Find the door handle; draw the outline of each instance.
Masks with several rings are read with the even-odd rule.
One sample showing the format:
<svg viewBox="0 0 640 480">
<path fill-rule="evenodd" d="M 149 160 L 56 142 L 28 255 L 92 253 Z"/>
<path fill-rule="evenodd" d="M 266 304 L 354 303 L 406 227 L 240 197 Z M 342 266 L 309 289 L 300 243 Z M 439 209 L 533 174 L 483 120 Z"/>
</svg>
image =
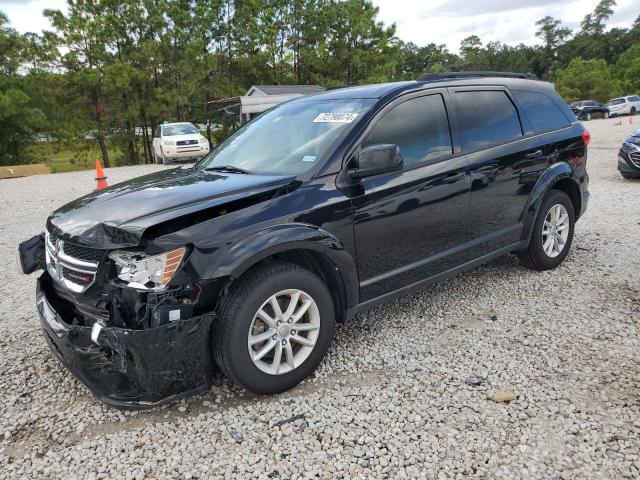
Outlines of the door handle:
<svg viewBox="0 0 640 480">
<path fill-rule="evenodd" d="M 456 173 L 451 173 L 445 176 L 444 183 L 454 183 L 463 178 L 467 175 L 466 172 L 460 172 Z"/>
<path fill-rule="evenodd" d="M 533 159 L 542 157 L 544 154 L 543 150 L 539 149 L 525 155 L 525 158 L 529 159 Z"/>
</svg>

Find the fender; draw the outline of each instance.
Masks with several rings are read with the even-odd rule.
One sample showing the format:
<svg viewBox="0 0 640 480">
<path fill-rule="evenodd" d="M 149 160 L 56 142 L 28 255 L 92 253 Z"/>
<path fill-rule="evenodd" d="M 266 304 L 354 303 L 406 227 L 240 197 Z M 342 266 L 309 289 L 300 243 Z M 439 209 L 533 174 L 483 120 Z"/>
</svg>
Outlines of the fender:
<svg viewBox="0 0 640 480">
<path fill-rule="evenodd" d="M 238 278 L 253 265 L 263 259 L 278 253 L 298 249 L 310 250 L 322 254 L 332 262 L 343 280 L 345 291 L 347 309 L 358 303 L 359 291 L 358 287 L 357 268 L 353 259 L 340 240 L 328 232 L 314 225 L 299 223 L 279 224 L 259 231 L 249 236 L 221 251 L 214 262 L 207 269 L 204 278 L 211 279 L 226 277 Z"/>
<path fill-rule="evenodd" d="M 545 196 L 553 187 L 560 180 L 568 179 L 577 184 L 574 179 L 574 171 L 571 165 L 566 162 L 556 162 L 546 169 L 540 176 L 533 187 L 526 205 L 521 215 L 520 221 L 523 225 L 522 236 L 523 241 L 530 238 L 534 223 L 543 200 Z"/>
</svg>

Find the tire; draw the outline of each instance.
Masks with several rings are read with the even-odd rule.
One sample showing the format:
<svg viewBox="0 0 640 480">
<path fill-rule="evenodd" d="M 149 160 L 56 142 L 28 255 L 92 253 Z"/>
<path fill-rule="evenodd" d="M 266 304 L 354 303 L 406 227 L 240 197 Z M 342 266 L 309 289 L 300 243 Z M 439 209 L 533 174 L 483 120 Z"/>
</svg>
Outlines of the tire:
<svg viewBox="0 0 640 480">
<path fill-rule="evenodd" d="M 606 111 L 603 115 L 604 120 L 605 119 L 608 119 L 610 116 L 611 115 L 607 112 Z"/>
<path fill-rule="evenodd" d="M 625 174 L 621 174 L 624 179 L 631 180 L 635 180 L 640 178 L 640 176 Z"/>
<path fill-rule="evenodd" d="M 159 156 L 156 154 L 154 154 L 155 158 L 155 163 L 158 164 L 162 164 L 164 163 L 163 158 Z"/>
<path fill-rule="evenodd" d="M 633 116 L 637 115 L 636 114 L 636 108 L 634 107 L 632 107 L 630 111 L 630 115 Z"/>
<path fill-rule="evenodd" d="M 297 385 L 314 371 L 325 356 L 332 338 L 335 326 L 334 306 L 331 295 L 326 285 L 317 275 L 294 264 L 276 262 L 246 273 L 222 300 L 212 335 L 213 354 L 218 366 L 229 379 L 250 391 L 261 394 L 273 394 L 285 391 Z M 310 299 L 314 302 L 298 321 L 294 319 L 292 323 L 286 322 L 286 298 L 292 299 L 296 291 L 301 293 L 293 317 L 304 303 Z M 280 295 L 276 301 L 284 314 L 279 323 L 272 328 L 257 314 L 261 311 L 272 320 L 278 319 L 278 315 L 269 300 L 275 295 Z M 250 346 L 250 334 L 256 339 L 262 334 L 263 340 Z M 277 351 L 281 351 L 279 368 L 274 369 Z M 294 330 L 296 325 L 305 325 L 303 333 Z M 306 346 L 293 339 L 302 337 L 308 342 Z M 264 348 L 268 353 L 258 360 L 258 355 Z"/>
<path fill-rule="evenodd" d="M 592 117 L 591 113 L 586 113 L 585 116 L 585 120 L 589 121 L 590 119 L 591 121 Z"/>
<path fill-rule="evenodd" d="M 526 250 L 520 252 L 519 256 L 524 266 L 531 269 L 541 271 L 552 269 L 560 265 L 570 250 L 573 238 L 575 223 L 575 213 L 573 205 L 567 194 L 559 190 L 551 190 L 547 195 L 540 208 L 535 222 L 533 228 L 529 244 Z M 558 253 L 554 251 L 551 255 L 545 250 L 545 239 L 549 239 L 549 235 L 543 235 L 543 226 L 547 232 L 545 224 L 548 215 L 553 215 L 552 210 L 557 208 L 557 212 L 566 212 L 567 218 L 566 227 L 558 234 L 562 236 L 562 231 L 567 230 L 567 236 L 561 249 Z M 554 241 L 551 248 L 555 250 L 555 243 Z"/>
</svg>

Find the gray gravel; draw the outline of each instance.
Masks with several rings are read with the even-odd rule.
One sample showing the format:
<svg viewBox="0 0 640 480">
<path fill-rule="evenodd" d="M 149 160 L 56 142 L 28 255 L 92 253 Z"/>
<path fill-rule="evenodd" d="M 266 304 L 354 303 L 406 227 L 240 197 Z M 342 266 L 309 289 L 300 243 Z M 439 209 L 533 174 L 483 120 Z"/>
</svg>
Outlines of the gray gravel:
<svg viewBox="0 0 640 480">
<path fill-rule="evenodd" d="M 543 274 L 526 271 L 510 256 L 361 315 L 339 330 L 328 356 L 315 376 L 286 394 L 266 398 L 247 394 L 218 376 L 211 392 L 174 405 L 142 413 L 122 413 L 100 403 L 53 358 L 40 335 L 34 302 L 35 277 L 15 273 L 15 244 L 42 229 L 48 212 L 93 188 L 93 171 L 0 181 L 0 258 L 5 266 L 0 284 L 0 478 L 415 478 L 638 478 L 640 474 L 640 343 L 637 324 L 640 317 L 640 181 L 624 181 L 616 171 L 616 151 L 624 137 L 639 125 L 629 125 L 624 117 L 624 126 L 613 126 L 611 119 L 587 122 L 592 134 L 589 161 L 592 198 L 587 216 L 578 223 L 573 250 L 561 268 Z M 119 181 L 164 167 L 148 166 L 107 170 L 110 182 Z M 517 400 L 497 403 L 489 398 L 498 392 L 515 393 Z"/>
</svg>

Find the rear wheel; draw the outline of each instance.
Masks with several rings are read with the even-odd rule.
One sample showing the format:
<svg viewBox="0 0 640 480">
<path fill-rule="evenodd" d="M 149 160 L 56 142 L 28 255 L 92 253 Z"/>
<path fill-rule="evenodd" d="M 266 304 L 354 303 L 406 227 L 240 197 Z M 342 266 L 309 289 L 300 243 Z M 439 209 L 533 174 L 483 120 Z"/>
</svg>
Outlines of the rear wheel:
<svg viewBox="0 0 640 480">
<path fill-rule="evenodd" d="M 294 387 L 313 372 L 325 356 L 332 338 L 335 325 L 334 305 L 328 288 L 318 276 L 294 264 L 277 262 L 248 273 L 222 301 L 213 334 L 214 356 L 219 367 L 231 380 L 253 392 L 264 394 L 278 393 Z"/>
<path fill-rule="evenodd" d="M 586 113 L 585 115 L 585 119 L 587 120 L 591 120 L 592 118 L 592 117 L 591 113 Z"/>
<path fill-rule="evenodd" d="M 636 114 L 636 108 L 634 107 L 632 107 L 630 111 L 630 115 L 633 116 L 637 115 Z"/>
<path fill-rule="evenodd" d="M 609 112 L 604 112 L 603 117 L 604 119 L 608 119 L 610 116 Z"/>
<path fill-rule="evenodd" d="M 548 270 L 557 267 L 564 259 L 568 253 L 572 243 L 575 223 L 575 214 L 572 202 L 565 192 L 557 190 L 551 190 L 547 195 L 540 209 L 534 225 L 528 248 L 519 254 L 522 262 L 526 267 L 537 270 Z"/>
</svg>

